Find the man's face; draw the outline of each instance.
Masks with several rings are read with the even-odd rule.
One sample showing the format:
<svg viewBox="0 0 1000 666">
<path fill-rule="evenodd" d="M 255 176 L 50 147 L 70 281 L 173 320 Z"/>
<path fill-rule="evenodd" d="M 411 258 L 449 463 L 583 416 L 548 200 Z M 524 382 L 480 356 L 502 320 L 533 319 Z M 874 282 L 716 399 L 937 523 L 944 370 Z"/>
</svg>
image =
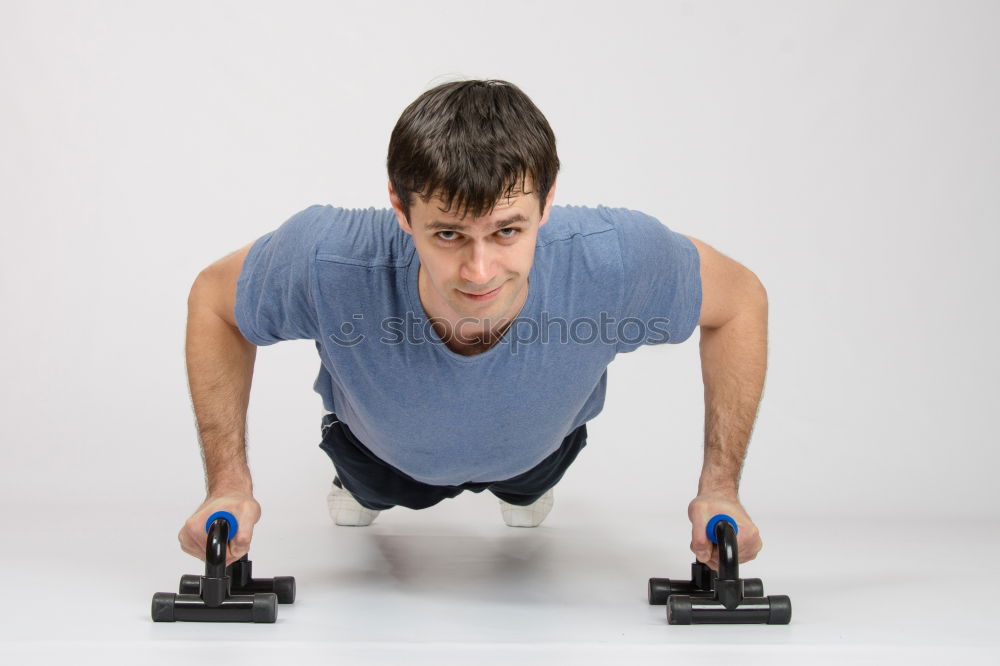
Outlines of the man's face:
<svg viewBox="0 0 1000 666">
<path fill-rule="evenodd" d="M 554 183 L 547 196 L 544 212 L 540 212 L 537 194 L 533 193 L 531 181 L 527 179 L 525 185 L 530 194 L 516 193 L 509 198 L 501 198 L 488 216 L 459 218 L 452 212 L 442 213 L 443 202 L 436 197 L 425 203 L 416 195 L 411 203 L 409 223 L 403 214 L 400 201 L 389 184 L 390 199 L 401 228 L 411 235 L 420 259 L 420 296 L 429 317 L 443 317 L 460 326 L 455 332 L 459 334 L 472 334 L 494 328 L 502 319 L 516 317 L 527 296 L 527 279 L 532 266 L 538 228 L 547 222 L 555 192 Z"/>
</svg>

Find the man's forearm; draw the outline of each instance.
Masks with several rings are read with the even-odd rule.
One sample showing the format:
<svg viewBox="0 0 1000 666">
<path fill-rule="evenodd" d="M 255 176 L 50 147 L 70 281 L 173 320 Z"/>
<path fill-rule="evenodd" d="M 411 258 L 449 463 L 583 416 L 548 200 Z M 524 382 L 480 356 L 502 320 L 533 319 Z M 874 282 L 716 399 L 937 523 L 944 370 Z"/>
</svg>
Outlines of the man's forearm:
<svg viewBox="0 0 1000 666">
<path fill-rule="evenodd" d="M 768 310 L 766 292 L 761 288 L 759 298 L 748 302 L 741 313 L 719 328 L 701 328 L 700 350 L 705 397 L 705 443 L 703 468 L 699 483 L 699 493 L 714 492 L 737 495 L 742 468 L 761 397 L 766 372 L 767 356 L 767 328 Z"/>
<path fill-rule="evenodd" d="M 252 493 L 252 482 L 245 451 L 245 424 L 256 351 L 256 346 L 246 340 L 239 331 L 214 313 L 210 287 L 195 285 L 188 301 L 188 317 L 185 348 L 188 377 L 204 463 L 207 495 L 235 492 Z"/>
</svg>

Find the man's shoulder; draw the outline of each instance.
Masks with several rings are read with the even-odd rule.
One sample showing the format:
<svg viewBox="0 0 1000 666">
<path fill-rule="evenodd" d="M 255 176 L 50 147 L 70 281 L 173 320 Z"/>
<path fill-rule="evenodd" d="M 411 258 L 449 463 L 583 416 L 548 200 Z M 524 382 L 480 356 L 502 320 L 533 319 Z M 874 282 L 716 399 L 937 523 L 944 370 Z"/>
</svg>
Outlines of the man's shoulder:
<svg viewBox="0 0 1000 666">
<path fill-rule="evenodd" d="M 603 206 L 593 207 L 569 205 L 554 205 L 551 210 L 548 222 L 539 229 L 537 245 L 543 246 L 560 241 L 570 240 L 578 236 L 587 236 L 604 233 L 614 230 L 614 224 L 607 217 Z"/>
<path fill-rule="evenodd" d="M 575 237 L 595 237 L 589 240 L 600 242 L 617 242 L 617 237 L 623 228 L 638 224 L 658 223 L 655 219 L 643 212 L 627 208 L 599 205 L 595 207 L 566 205 L 552 207 L 548 223 L 539 230 L 538 245 L 543 246 L 559 241 L 569 240 Z"/>
<path fill-rule="evenodd" d="M 317 214 L 316 223 L 322 228 L 322 233 L 318 239 L 315 256 L 318 261 L 370 267 L 394 267 L 406 265 L 412 256 L 413 246 L 408 234 L 399 228 L 394 212 L 388 208 L 379 209 L 371 207 L 364 209 L 335 207 L 331 205 L 315 206 Z"/>
</svg>

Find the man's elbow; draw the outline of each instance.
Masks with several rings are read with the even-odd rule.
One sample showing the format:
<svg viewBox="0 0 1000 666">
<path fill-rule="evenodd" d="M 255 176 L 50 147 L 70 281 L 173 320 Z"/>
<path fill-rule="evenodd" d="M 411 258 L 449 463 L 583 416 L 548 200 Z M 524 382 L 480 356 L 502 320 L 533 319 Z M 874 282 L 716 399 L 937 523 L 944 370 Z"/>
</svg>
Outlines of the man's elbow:
<svg viewBox="0 0 1000 666">
<path fill-rule="evenodd" d="M 193 310 L 202 309 L 209 310 L 232 327 L 237 328 L 234 311 L 235 299 L 235 285 L 232 279 L 217 267 L 213 265 L 202 270 L 196 277 L 189 291 L 187 302 L 189 312 Z"/>
</svg>

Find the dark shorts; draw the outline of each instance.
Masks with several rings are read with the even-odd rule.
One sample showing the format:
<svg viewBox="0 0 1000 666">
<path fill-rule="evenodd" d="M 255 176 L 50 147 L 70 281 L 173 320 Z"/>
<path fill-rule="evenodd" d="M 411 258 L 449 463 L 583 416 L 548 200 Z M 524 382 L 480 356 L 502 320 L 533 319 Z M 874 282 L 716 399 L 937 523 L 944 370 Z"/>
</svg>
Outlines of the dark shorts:
<svg viewBox="0 0 1000 666">
<path fill-rule="evenodd" d="M 323 439 L 319 446 L 331 458 L 340 481 L 362 506 L 374 510 L 385 510 L 397 505 L 413 509 L 422 509 L 432 506 L 445 499 L 452 498 L 467 490 L 478 493 L 486 489 L 502 500 L 514 505 L 529 505 L 558 483 L 569 466 L 586 444 L 587 433 L 586 424 L 580 426 L 566 437 L 559 448 L 530 470 L 509 479 L 491 482 L 470 482 L 452 486 L 429 485 L 415 480 L 378 458 L 358 440 L 345 424 L 332 413 L 323 415 L 322 424 Z"/>
</svg>

